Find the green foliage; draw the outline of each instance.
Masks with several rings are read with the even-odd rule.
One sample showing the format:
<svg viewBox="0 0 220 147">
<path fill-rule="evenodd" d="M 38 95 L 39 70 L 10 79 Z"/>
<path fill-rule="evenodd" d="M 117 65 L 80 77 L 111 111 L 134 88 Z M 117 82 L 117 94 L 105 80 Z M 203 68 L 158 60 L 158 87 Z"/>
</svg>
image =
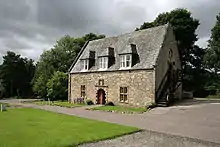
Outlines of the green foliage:
<svg viewBox="0 0 220 147">
<path fill-rule="evenodd" d="M 8 110 L 4 113 L 0 113 L 0 119 L 1 117 L 0 126 L 1 131 L 0 136 L 0 146 L 3 147 L 74 147 L 81 143 L 83 143 L 102 140 L 112 138 L 134 132 L 138 131 L 139 129 L 132 127 L 125 126 L 88 119 L 72 116 L 50 112 L 48 111 L 33 109 L 26 108 L 12 109 L 8 108 Z"/>
<path fill-rule="evenodd" d="M 157 106 L 155 102 L 151 102 L 146 104 L 146 108 L 147 110 L 155 108 Z"/>
<path fill-rule="evenodd" d="M 50 102 L 45 100 L 43 101 L 39 101 L 29 102 L 27 103 L 32 103 L 38 105 L 53 105 L 63 107 L 73 108 L 74 107 L 84 106 L 86 104 L 82 103 L 78 104 L 79 103 L 71 103 L 67 101 L 50 101 Z"/>
<path fill-rule="evenodd" d="M 3 80 L 0 80 L 0 99 L 2 99 L 6 91 L 5 86 L 4 84 L 3 86 Z"/>
<path fill-rule="evenodd" d="M 152 27 L 162 25 L 169 23 L 173 27 L 174 33 L 176 38 L 182 64 L 183 74 L 185 79 L 189 76 L 197 76 L 195 75 L 191 75 L 191 73 L 188 73 L 188 68 L 198 68 L 198 70 L 200 70 L 201 62 L 203 60 L 204 50 L 194 45 L 195 41 L 197 41 L 196 29 L 198 28 L 199 24 L 199 20 L 193 18 L 191 12 L 186 9 L 176 9 L 169 12 L 167 12 L 159 14 L 153 22 L 146 22 L 137 29 L 136 30 L 146 29 Z M 184 85 L 188 88 L 188 83 L 185 83 Z"/>
<path fill-rule="evenodd" d="M 93 101 L 91 100 L 86 100 L 86 104 L 89 105 L 94 105 Z"/>
<path fill-rule="evenodd" d="M 58 71 L 63 72 L 67 72 L 80 50 L 87 41 L 90 41 L 96 39 L 104 38 L 106 36 L 102 35 L 98 35 L 91 33 L 90 33 L 80 38 L 74 38 L 67 35 L 58 40 L 57 42 L 51 50 L 46 51 L 42 54 L 38 63 L 37 64 L 36 69 L 35 76 L 32 82 L 33 82 L 34 86 L 33 89 L 35 93 L 39 96 L 43 98 L 47 97 L 47 85 L 48 81 L 54 73 L 54 72 Z"/>
<path fill-rule="evenodd" d="M 156 26 L 154 22 L 145 22 L 139 27 L 141 28 L 136 28 L 135 31 L 146 29 Z"/>
<path fill-rule="evenodd" d="M 196 30 L 199 25 L 199 21 L 196 19 L 194 19 L 189 11 L 185 9 L 176 9 L 169 12 L 159 14 L 153 22 L 146 22 L 142 25 L 141 25 L 139 29 L 135 29 L 137 30 L 141 29 L 145 29 L 156 26 L 163 25 L 169 23 L 170 23 L 172 27 L 173 27 L 177 42 L 178 42 L 178 47 L 182 60 L 182 64 L 183 68 L 184 68 L 188 61 L 189 63 L 193 55 L 192 54 L 194 53 L 193 46 L 195 42 L 196 40 L 197 42 L 197 36 L 195 33 Z"/>
<path fill-rule="evenodd" d="M 4 92 L 5 90 L 4 97 L 23 96 L 28 96 L 32 95 L 32 88 L 31 81 L 34 75 L 35 69 L 34 61 L 30 59 L 24 58 L 23 59 L 20 55 L 13 53 L 15 52 L 8 51 L 6 55 L 4 56 L 3 57 L 3 63 L 0 67 L 0 76 L 2 89 L 4 86 Z"/>
<path fill-rule="evenodd" d="M 194 45 L 192 51 L 195 56 L 191 56 L 190 60 L 190 64 L 186 64 L 184 70 L 183 82 L 183 86 L 185 90 L 192 90 L 192 89 L 196 91 L 198 90 L 201 91 L 202 89 L 204 90 L 207 84 L 208 79 L 210 79 L 210 74 L 204 67 L 203 60 L 205 53 L 205 49 L 198 47 L 200 46 Z"/>
<path fill-rule="evenodd" d="M 211 38 L 210 38 L 208 47 L 204 60 L 206 67 L 211 70 L 215 72 L 216 73 L 220 72 L 220 13 L 219 13 L 216 18 L 217 20 L 215 25 L 211 31 L 212 32 L 211 34 Z"/>
<path fill-rule="evenodd" d="M 97 110 L 108 111 L 112 112 L 127 113 L 142 113 L 146 111 L 147 111 L 147 109 L 142 107 L 135 107 L 125 106 L 121 106 L 117 105 L 119 106 L 103 106 L 91 108 L 91 110 Z"/>
<path fill-rule="evenodd" d="M 220 78 L 219 74 L 220 70 L 220 12 L 216 17 L 216 21 L 215 25 L 211 31 L 211 35 L 204 59 L 204 61 L 205 67 L 211 71 L 213 75 L 207 86 L 208 89 L 215 89 L 219 91 L 220 89 Z"/>
<path fill-rule="evenodd" d="M 51 79 L 48 80 L 47 85 L 47 96 L 52 100 L 66 100 L 68 99 L 67 95 L 68 97 L 68 90 L 67 92 L 68 84 L 68 75 L 65 73 L 57 71 L 58 72 L 56 72 L 52 75 Z"/>
<path fill-rule="evenodd" d="M 110 101 L 105 104 L 107 106 L 114 106 L 114 103 Z"/>
</svg>

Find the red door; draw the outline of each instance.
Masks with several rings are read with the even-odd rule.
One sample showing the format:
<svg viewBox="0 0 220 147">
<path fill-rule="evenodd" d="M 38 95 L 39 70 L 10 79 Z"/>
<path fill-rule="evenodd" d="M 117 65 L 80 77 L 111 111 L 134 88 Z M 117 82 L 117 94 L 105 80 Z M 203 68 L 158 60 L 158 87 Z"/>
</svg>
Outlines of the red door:
<svg viewBox="0 0 220 147">
<path fill-rule="evenodd" d="M 99 101 L 100 99 L 100 104 L 103 104 L 103 92 L 104 91 L 100 90 Z"/>
<path fill-rule="evenodd" d="M 103 89 L 99 89 L 98 91 L 97 104 L 105 104 L 105 93 Z"/>
</svg>

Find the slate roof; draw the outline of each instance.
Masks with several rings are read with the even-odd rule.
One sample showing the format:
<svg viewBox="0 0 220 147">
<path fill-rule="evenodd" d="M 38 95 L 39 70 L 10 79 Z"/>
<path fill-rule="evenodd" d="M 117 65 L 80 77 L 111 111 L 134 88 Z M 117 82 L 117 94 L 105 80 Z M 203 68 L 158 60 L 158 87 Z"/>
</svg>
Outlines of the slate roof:
<svg viewBox="0 0 220 147">
<path fill-rule="evenodd" d="M 82 55 L 80 59 L 91 59 L 95 58 L 95 51 L 89 51 L 87 52 L 86 52 Z"/>
<path fill-rule="evenodd" d="M 109 47 L 108 48 L 104 48 L 100 49 L 97 53 L 98 57 L 112 56 L 115 56 L 113 55 L 114 49 L 115 48 Z"/>
<path fill-rule="evenodd" d="M 147 29 L 124 34 L 114 37 L 105 38 L 92 41 L 91 41 L 84 47 L 83 47 L 81 51 L 73 63 L 73 64 L 70 69 L 70 73 L 74 73 L 83 72 L 85 71 L 81 71 L 81 66 L 80 59 L 88 55 L 90 51 L 95 51 L 95 65 L 90 68 L 87 72 L 92 72 L 99 71 L 98 60 L 98 56 L 103 54 L 107 54 L 108 52 L 107 48 L 108 49 L 109 47 L 114 48 L 114 51 L 115 63 L 106 70 L 104 71 L 110 71 L 119 70 L 120 68 L 120 60 L 119 55 L 128 52 L 132 52 L 131 45 L 129 44 L 131 44 L 135 45 L 136 51 L 139 57 L 140 61 L 131 67 L 130 69 L 134 70 L 135 69 L 152 69 L 155 64 L 160 50 L 164 41 L 165 36 L 168 28 L 168 24 L 164 25 Z"/>
</svg>

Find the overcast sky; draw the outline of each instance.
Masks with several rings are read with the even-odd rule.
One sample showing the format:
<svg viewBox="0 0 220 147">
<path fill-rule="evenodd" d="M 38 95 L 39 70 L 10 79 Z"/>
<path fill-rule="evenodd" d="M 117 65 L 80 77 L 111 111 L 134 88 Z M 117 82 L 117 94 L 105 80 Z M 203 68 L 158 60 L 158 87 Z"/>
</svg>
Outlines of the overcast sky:
<svg viewBox="0 0 220 147">
<path fill-rule="evenodd" d="M 177 8 L 186 8 L 190 10 L 195 18 L 199 19 L 201 24 L 197 31 L 199 38 L 198 44 L 203 47 L 207 46 L 207 41 L 210 35 L 210 30 L 214 25 L 216 16 L 220 11 L 220 4 L 219 0 L 152 0 L 151 2 L 148 0 L 0 0 L 0 63 L 5 52 L 11 50 L 24 56 L 37 60 L 44 50 L 50 49 L 55 43 L 55 41 L 66 34 L 77 37 L 83 36 L 87 33 L 91 32 L 100 34 L 104 34 L 108 36 L 116 35 L 132 31 L 146 21 L 152 21 L 160 13 L 168 11 Z"/>
</svg>

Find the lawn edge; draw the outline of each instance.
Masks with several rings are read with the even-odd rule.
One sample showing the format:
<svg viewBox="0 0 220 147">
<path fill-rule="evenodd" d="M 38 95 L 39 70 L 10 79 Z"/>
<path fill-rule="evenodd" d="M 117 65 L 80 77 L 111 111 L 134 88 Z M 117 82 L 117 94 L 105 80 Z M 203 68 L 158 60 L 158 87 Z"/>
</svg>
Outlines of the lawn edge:
<svg viewBox="0 0 220 147">
<path fill-rule="evenodd" d="M 111 137 L 101 138 L 103 139 L 97 139 L 92 141 L 88 141 L 80 143 L 79 142 L 76 146 L 87 144 L 91 143 L 95 143 L 100 141 L 109 140 L 124 136 L 129 135 L 140 132 L 145 131 L 145 130 L 137 128 L 137 130 L 135 131 L 130 132 L 121 134 L 120 135 L 116 135 Z"/>
<path fill-rule="evenodd" d="M 25 103 L 30 104 L 31 104 L 39 106 L 54 106 L 66 108 L 74 108 L 79 107 L 86 106 L 88 105 L 81 105 L 83 106 L 78 105 L 74 106 L 65 106 L 57 104 L 40 104 L 32 102 L 21 102 L 25 104 Z"/>
<path fill-rule="evenodd" d="M 151 110 L 152 109 L 147 109 L 144 111 L 139 112 L 137 111 L 131 111 L 133 112 L 126 111 L 128 112 L 124 111 L 119 111 L 115 110 L 117 111 L 110 110 L 106 110 L 96 109 L 98 107 L 93 107 L 95 108 L 86 108 L 86 110 L 95 111 L 107 112 L 112 113 L 126 114 L 142 114 Z M 102 107 L 101 105 L 100 107 Z"/>
</svg>

